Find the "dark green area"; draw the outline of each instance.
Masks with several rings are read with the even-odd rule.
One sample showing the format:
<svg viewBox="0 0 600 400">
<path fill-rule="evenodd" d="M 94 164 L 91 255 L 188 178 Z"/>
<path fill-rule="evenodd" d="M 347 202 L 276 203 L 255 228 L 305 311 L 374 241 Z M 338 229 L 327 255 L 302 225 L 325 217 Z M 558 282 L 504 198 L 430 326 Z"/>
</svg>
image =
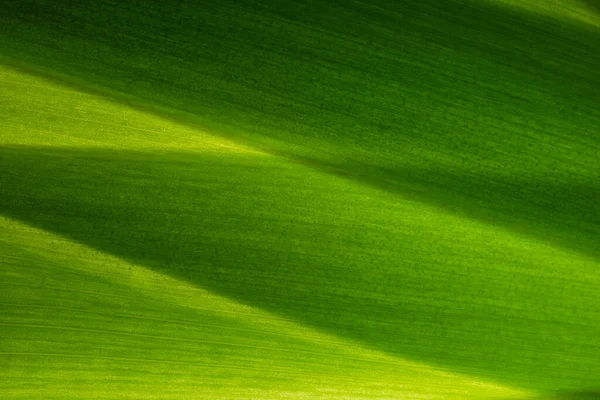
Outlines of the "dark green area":
<svg viewBox="0 0 600 400">
<path fill-rule="evenodd" d="M 530 399 L 533 400 L 537 399 L 542 400 L 600 400 L 600 391 L 596 390 L 586 390 L 588 391 L 567 392 L 563 392 L 546 395 Z"/>
<path fill-rule="evenodd" d="M 19 63 L 151 108 L 167 107 L 197 116 L 188 120 L 315 167 L 419 200 L 597 258 L 600 239 L 600 147 L 597 140 L 600 127 L 600 32 L 583 25 L 568 24 L 477 3 L 456 0 L 388 1 L 181 1 L 177 6 L 160 1 L 94 2 L 58 1 L 6 1 L 0 14 L 0 58 L 7 63 Z M 187 155 L 166 155 L 163 161 L 141 154 L 79 151 L 64 149 L 3 149 L 0 153 L 1 212 L 165 272 L 178 273 L 203 286 L 356 339 L 389 352 L 532 388 L 551 389 L 587 387 L 598 377 L 598 309 L 586 302 L 577 307 L 580 296 L 565 298 L 565 291 L 592 297 L 585 284 L 524 277 L 528 270 L 478 275 L 482 259 L 453 268 L 438 260 L 437 249 L 404 258 L 402 254 L 420 246 L 416 238 L 371 236 L 366 231 L 337 224 L 345 203 L 323 203 L 325 217 L 312 208 L 317 228 L 298 220 L 302 207 L 312 196 L 271 189 L 272 174 L 254 174 L 261 167 L 239 155 L 233 162 Z M 455 306 L 463 295 L 487 289 L 493 298 L 522 305 L 513 317 L 482 303 L 474 310 Z M 253 184 L 239 186 L 210 181 L 210 185 L 225 185 L 214 193 L 198 187 L 199 174 L 212 168 L 221 176 Z M 389 260 L 355 249 L 381 246 L 392 251 Z M 440 243 L 445 258 L 466 257 Z M 412 259 L 413 270 L 397 269 L 398 260 Z M 305 249 L 293 247 L 293 237 L 305 238 Z M 284 240 L 276 245 L 261 238 L 266 235 Z M 579 309 L 589 320 L 577 321 Z M 382 295 L 376 301 L 366 288 Z M 347 252 L 334 250 L 342 241 Z M 297 280 L 284 280 L 297 270 Z M 523 288 L 521 281 L 540 284 Z M 281 204 L 272 199 L 290 198 Z"/>
<path fill-rule="evenodd" d="M 40 228 L 53 231 L 112 254 L 194 282 L 204 288 L 350 338 L 386 352 L 525 387 L 548 389 L 582 388 L 598 381 L 600 300 L 593 280 L 585 277 L 595 273 L 580 266 L 542 265 L 504 249 L 502 242 L 480 241 L 478 235 L 460 235 L 461 228 L 443 224 L 423 228 L 411 221 L 410 209 L 394 211 L 391 200 L 378 200 L 377 192 L 343 185 L 332 188 L 330 177 L 268 158 L 244 155 L 153 154 L 77 149 L 4 147 L 0 164 L 0 213 Z M 439 240 L 435 229 L 458 229 L 459 235 Z M 571 189 L 554 187 L 554 193 Z M 534 261 L 538 251 L 533 247 L 531 255 Z"/>
<path fill-rule="evenodd" d="M 591 9 L 597 12 L 600 12 L 600 2 L 599 2 L 595 0 L 582 0 L 582 2 L 588 6 Z"/>
<path fill-rule="evenodd" d="M 585 391 L 587 392 L 582 392 L 570 393 L 560 394 L 556 396 L 556 400 L 600 400 L 600 391 Z"/>
</svg>

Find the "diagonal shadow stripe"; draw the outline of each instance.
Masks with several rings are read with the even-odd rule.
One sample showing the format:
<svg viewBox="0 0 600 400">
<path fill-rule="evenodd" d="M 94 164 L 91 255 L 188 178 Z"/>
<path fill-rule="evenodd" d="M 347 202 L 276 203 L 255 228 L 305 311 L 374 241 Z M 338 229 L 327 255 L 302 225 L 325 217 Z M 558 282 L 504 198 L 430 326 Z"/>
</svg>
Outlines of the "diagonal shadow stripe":
<svg viewBox="0 0 600 400">
<path fill-rule="evenodd" d="M 592 257 L 598 257 L 598 157 L 597 131 L 600 127 L 598 100 L 600 43 L 597 33 L 549 23 L 547 19 L 478 3 L 431 0 L 405 3 L 321 2 L 318 13 L 301 2 L 284 2 L 273 8 L 240 2 L 198 6 L 185 2 L 179 7 L 164 7 L 157 2 L 129 6 L 107 3 L 69 2 L 14 2 L 6 10 L 3 36 L 4 56 L 13 64 L 25 59 L 33 70 L 87 87 L 130 105 L 197 126 L 314 167 L 434 204 L 453 212 L 507 228 Z M 552 190 L 564 187 L 574 188 L 564 194 Z M 473 177 L 464 185 L 465 174 Z M 493 183 L 478 179 L 489 176 Z M 53 37 L 51 43 L 40 37 Z"/>
<path fill-rule="evenodd" d="M 579 147 L 592 155 L 592 160 L 584 160 L 585 169 L 574 173 L 566 171 L 570 163 L 583 161 L 569 158 L 562 159 L 554 170 L 546 171 L 542 177 L 527 177 L 521 171 L 538 168 L 517 153 L 512 161 L 520 164 L 520 171 L 508 176 L 492 169 L 489 164 L 495 160 L 473 156 L 473 165 L 466 167 L 453 167 L 440 165 L 433 167 L 404 166 L 398 162 L 391 166 L 370 163 L 364 158 L 358 160 L 318 149 L 293 147 L 290 151 L 283 142 L 264 142 L 259 138 L 240 138 L 234 134 L 220 133 L 223 137 L 292 161 L 317 170 L 332 174 L 441 208 L 449 213 L 472 218 L 547 242 L 552 245 L 575 251 L 596 259 L 600 257 L 597 239 L 600 229 L 600 166 L 595 168 L 593 156 L 598 146 L 592 138 L 586 139 Z M 194 129 L 198 128 L 200 118 L 188 113 L 153 106 L 147 103 L 137 103 L 132 98 L 119 96 L 107 97 L 105 92 L 88 88 L 83 91 L 141 112 L 158 115 L 162 119 L 185 125 Z M 39 75 L 48 80 L 55 81 L 64 86 L 80 89 L 65 77 L 48 72 L 42 72 L 22 63 L 10 64 L 14 70 L 26 74 Z M 556 158 L 551 149 L 538 154 L 538 159 Z M 562 145 L 581 138 L 565 136 Z M 481 179 L 482 173 L 479 168 L 487 169 L 485 178 Z M 470 152 L 478 149 L 464 148 Z M 450 148 L 448 154 L 453 155 Z"/>
<path fill-rule="evenodd" d="M 271 158 L 239 154 L 213 155 L 166 153 L 162 155 L 89 149 L 4 147 L 0 164 L 0 212 L 4 215 L 71 238 L 105 252 L 187 280 L 209 290 L 357 341 L 385 352 L 522 387 L 548 389 L 586 387 L 595 381 L 600 352 L 596 339 L 599 333 L 596 263 L 459 218 L 356 185 Z M 584 190 L 563 185 L 553 188 L 555 193 Z"/>
</svg>

